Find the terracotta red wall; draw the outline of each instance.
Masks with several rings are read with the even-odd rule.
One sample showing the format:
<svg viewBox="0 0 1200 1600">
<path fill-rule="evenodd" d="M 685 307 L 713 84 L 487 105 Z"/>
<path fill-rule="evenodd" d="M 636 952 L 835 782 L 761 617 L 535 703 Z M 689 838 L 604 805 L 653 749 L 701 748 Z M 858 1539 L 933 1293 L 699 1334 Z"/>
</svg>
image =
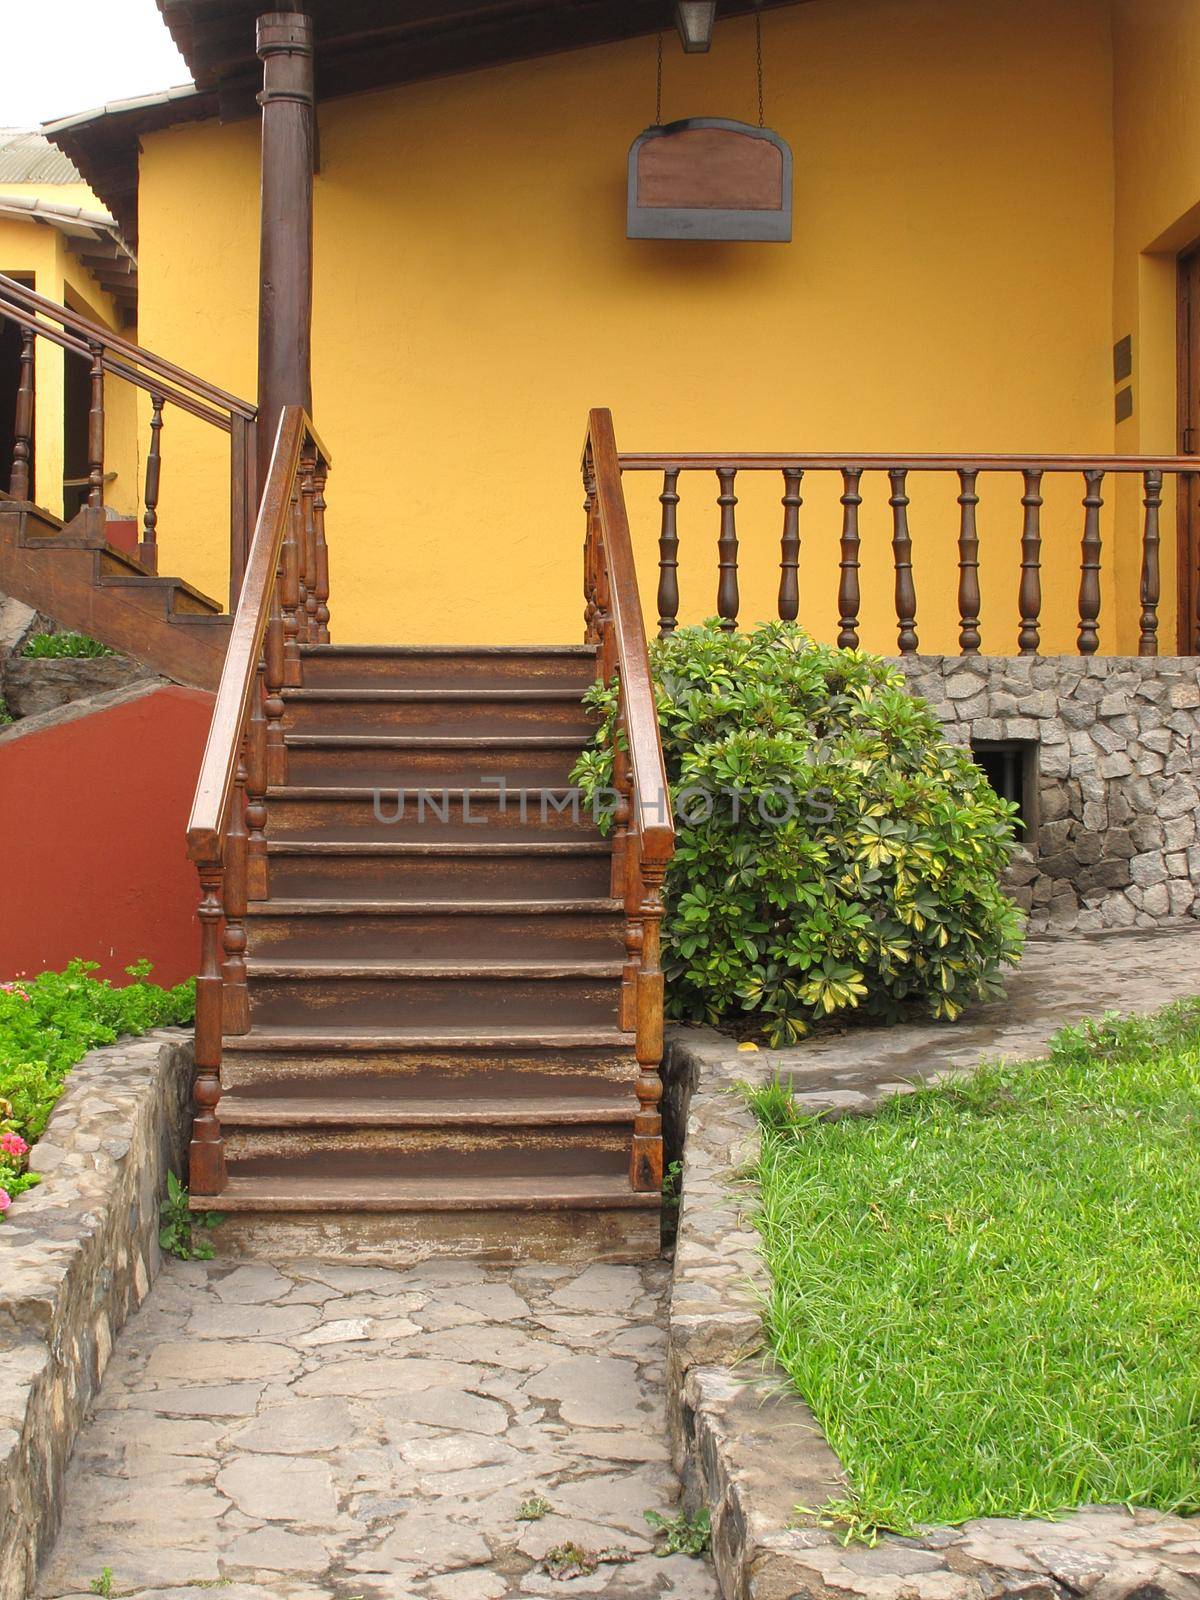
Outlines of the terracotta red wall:
<svg viewBox="0 0 1200 1600">
<path fill-rule="evenodd" d="M 156 980 L 171 985 L 196 972 L 198 943 L 196 874 L 185 853 L 186 824 L 214 698 L 198 690 L 162 685 L 118 705 L 27 733 L 15 730 L 0 741 L 0 835 L 4 861 L 0 873 L 0 980 L 60 967 L 76 955 L 100 963 L 100 975 L 121 979 L 125 966 L 144 956 L 154 962 Z"/>
</svg>

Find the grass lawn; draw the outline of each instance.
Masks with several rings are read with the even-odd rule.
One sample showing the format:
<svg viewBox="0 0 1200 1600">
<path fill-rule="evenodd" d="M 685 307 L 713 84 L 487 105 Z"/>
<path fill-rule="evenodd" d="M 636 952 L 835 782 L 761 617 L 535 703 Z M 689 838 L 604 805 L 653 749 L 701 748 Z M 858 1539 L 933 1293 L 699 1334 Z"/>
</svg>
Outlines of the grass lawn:
<svg viewBox="0 0 1200 1600">
<path fill-rule="evenodd" d="M 985 1069 L 972 1079 L 894 1099 L 875 1116 L 822 1123 L 800 1115 L 786 1090 L 772 1085 L 751 1095 L 763 1128 L 760 1225 L 773 1286 L 767 1310 L 768 1338 L 776 1357 L 813 1410 L 848 1472 L 850 1499 L 829 1508 L 854 1528 L 895 1528 L 988 1515 L 1040 1516 L 1083 1504 L 1124 1503 L 1182 1512 L 1200 1510 L 1200 999 L 1143 1019 L 1095 1023 L 1061 1032 L 1047 1061 Z"/>
</svg>

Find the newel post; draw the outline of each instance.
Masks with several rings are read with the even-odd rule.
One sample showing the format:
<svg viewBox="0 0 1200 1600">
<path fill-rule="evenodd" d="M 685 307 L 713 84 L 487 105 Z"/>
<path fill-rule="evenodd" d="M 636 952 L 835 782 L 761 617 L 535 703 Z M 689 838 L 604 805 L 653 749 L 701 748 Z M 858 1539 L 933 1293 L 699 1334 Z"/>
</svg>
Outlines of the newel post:
<svg viewBox="0 0 1200 1600">
<path fill-rule="evenodd" d="M 640 862 L 641 902 L 637 912 L 640 925 L 640 962 L 636 976 L 635 1050 L 640 1075 L 636 1087 L 638 1106 L 635 1118 L 631 1162 L 631 1187 L 638 1192 L 660 1192 L 663 1176 L 662 1121 L 660 1106 L 662 1091 L 661 1068 L 664 1038 L 663 1020 L 664 978 L 660 963 L 660 931 L 663 912 L 662 887 L 667 863 L 645 860 Z"/>
<path fill-rule="evenodd" d="M 311 340 L 314 116 L 312 19 L 302 13 L 280 11 L 261 15 L 257 22 L 257 53 L 263 64 L 261 159 L 261 221 L 257 459 L 258 494 L 265 492 L 269 463 L 282 407 L 293 403 L 311 412 Z"/>
<path fill-rule="evenodd" d="M 223 914 L 223 869 L 221 863 L 209 861 L 198 864 L 201 896 L 198 914 L 201 925 L 201 967 L 196 982 L 195 1062 L 192 1091 L 194 1119 L 189 1155 L 189 1183 L 195 1195 L 217 1195 L 225 1188 L 225 1161 L 217 1109 L 221 1094 L 222 980 L 219 952 Z"/>
</svg>

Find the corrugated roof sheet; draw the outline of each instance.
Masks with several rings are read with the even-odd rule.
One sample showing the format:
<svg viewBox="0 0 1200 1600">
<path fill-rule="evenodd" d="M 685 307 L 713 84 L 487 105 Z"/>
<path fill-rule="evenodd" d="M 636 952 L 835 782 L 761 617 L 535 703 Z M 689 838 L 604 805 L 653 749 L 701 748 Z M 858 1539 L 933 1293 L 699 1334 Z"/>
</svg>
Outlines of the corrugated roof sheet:
<svg viewBox="0 0 1200 1600">
<path fill-rule="evenodd" d="M 0 183 L 44 183 L 52 185 L 73 184 L 82 181 L 76 168 L 67 156 L 39 132 L 22 129 L 0 129 Z"/>
</svg>

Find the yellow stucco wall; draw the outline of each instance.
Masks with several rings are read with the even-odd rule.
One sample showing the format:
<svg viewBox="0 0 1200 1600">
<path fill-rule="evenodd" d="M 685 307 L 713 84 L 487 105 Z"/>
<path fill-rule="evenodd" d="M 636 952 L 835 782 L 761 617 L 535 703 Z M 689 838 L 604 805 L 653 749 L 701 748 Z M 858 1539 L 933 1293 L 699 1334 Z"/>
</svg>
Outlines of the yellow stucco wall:
<svg viewBox="0 0 1200 1600">
<path fill-rule="evenodd" d="M 581 516 L 577 458 L 588 405 L 610 405 L 625 449 L 1106 451 L 1113 446 L 1113 79 L 1110 0 L 823 0 L 766 16 L 767 116 L 795 153 L 795 231 L 790 247 L 632 242 L 623 237 L 627 146 L 654 116 L 654 38 L 321 105 L 316 187 L 315 415 L 335 459 L 329 514 L 335 636 L 344 641 L 568 640 L 579 637 Z M 254 394 L 258 157 L 256 124 L 196 125 L 145 136 L 141 172 L 141 340 L 245 396 Z M 174 424 L 176 439 L 164 439 L 163 561 L 219 595 L 225 580 L 224 455 L 196 424 Z M 755 116 L 753 24 L 720 23 L 710 56 L 687 57 L 667 38 L 664 115 Z M 910 486 L 922 646 L 948 649 L 955 641 L 953 488 Z M 987 493 L 982 509 L 985 649 L 1015 647 L 1020 484 L 1008 478 Z M 1081 485 L 1047 490 L 1045 645 L 1073 645 Z M 837 485 L 812 481 L 805 488 L 802 620 L 827 639 L 836 628 Z M 781 483 L 740 481 L 744 620 L 773 612 Z M 685 481 L 680 513 L 684 618 L 711 612 L 715 595 L 716 481 Z M 864 643 L 894 648 L 885 479 L 869 480 L 864 518 Z M 647 604 L 653 603 L 658 483 L 627 480 Z M 1114 644 L 1111 548 L 1105 579 L 1105 644 Z"/>
<path fill-rule="evenodd" d="M 120 326 L 115 304 L 69 249 L 63 235 L 50 225 L 28 220 L 0 217 L 0 273 L 32 279 L 36 292 L 62 304 L 69 297 L 74 308 L 113 330 Z M 60 516 L 62 512 L 64 352 L 44 337 L 35 344 L 35 498 L 40 505 Z M 107 467 L 118 475 L 106 490 L 106 502 L 123 515 L 137 516 L 139 505 L 139 445 L 135 396 L 129 384 L 108 377 L 105 386 Z M 2 184 L 0 195 L 34 195 L 53 205 L 77 205 L 98 211 L 103 209 L 87 185 Z M 10 463 L 0 461 L 0 484 L 7 486 Z"/>
<path fill-rule="evenodd" d="M 1116 174 L 1114 320 L 1115 336 L 1133 335 L 1135 413 L 1117 429 L 1118 448 L 1130 451 L 1173 452 L 1177 442 L 1177 256 L 1200 240 L 1200 11 L 1188 0 L 1114 0 Z M 1165 521 L 1163 561 L 1164 591 L 1168 598 L 1162 637 L 1174 642 L 1176 541 L 1172 498 Z M 1130 537 L 1120 550 L 1120 582 L 1137 588 L 1138 542 Z M 1122 648 L 1134 648 L 1136 636 L 1128 629 L 1122 631 Z"/>
</svg>

